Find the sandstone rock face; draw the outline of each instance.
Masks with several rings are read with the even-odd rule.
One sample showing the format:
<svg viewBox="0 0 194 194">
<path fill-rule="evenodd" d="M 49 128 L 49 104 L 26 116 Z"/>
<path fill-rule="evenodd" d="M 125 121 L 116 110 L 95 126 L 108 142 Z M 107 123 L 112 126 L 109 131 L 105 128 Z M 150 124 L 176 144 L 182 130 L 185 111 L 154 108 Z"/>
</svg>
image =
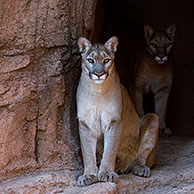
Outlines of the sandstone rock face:
<svg viewBox="0 0 194 194">
<path fill-rule="evenodd" d="M 48 168 L 53 169 L 60 169 L 72 171 L 76 169 L 81 169 L 79 150 L 79 141 L 77 129 L 75 102 L 75 91 L 79 77 L 80 69 L 79 57 L 76 40 L 81 35 L 92 33 L 94 22 L 95 1 L 84 0 L 80 1 L 60 0 L 32 0 L 28 1 L 24 0 L 10 0 L 6 1 L 0 0 L 0 132 L 0 180 L 20 174 L 31 171 Z M 87 10 L 82 6 L 87 3 Z"/>
</svg>

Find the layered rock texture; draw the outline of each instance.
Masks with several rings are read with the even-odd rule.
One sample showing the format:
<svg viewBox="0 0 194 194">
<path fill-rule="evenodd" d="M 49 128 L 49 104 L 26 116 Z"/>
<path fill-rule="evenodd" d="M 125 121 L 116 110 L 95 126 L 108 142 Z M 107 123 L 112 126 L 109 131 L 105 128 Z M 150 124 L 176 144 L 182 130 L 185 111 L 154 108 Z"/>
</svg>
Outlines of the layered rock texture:
<svg viewBox="0 0 194 194">
<path fill-rule="evenodd" d="M 68 170 L 72 172 L 76 169 L 80 167 L 79 146 L 76 117 L 75 102 L 75 93 L 80 72 L 79 56 L 76 42 L 79 35 L 87 35 L 92 32 L 94 20 L 92 14 L 95 9 L 95 2 L 83 0 L 80 4 L 76 1 L 60 0 L 42 0 L 38 1 L 34 0 L 10 0 L 6 1 L 0 0 L 0 132 L 0 180 L 26 172 L 47 168 Z M 83 6 L 87 3 L 87 9 Z"/>
<path fill-rule="evenodd" d="M 166 190 L 171 189 L 182 192 L 181 187 L 177 187 L 175 182 L 182 184 L 186 191 L 193 192 L 191 185 L 193 178 L 193 166 L 190 162 L 194 160 L 192 151 L 194 142 L 186 139 L 176 140 L 164 142 L 164 150 L 168 149 L 168 145 L 175 147 L 168 153 L 160 148 L 158 158 L 152 178 L 146 179 L 139 178 L 131 175 L 121 176 L 119 184 L 109 183 L 96 184 L 89 187 L 81 188 L 75 187 L 75 180 L 82 172 L 83 168 L 80 153 L 79 138 L 77 128 L 75 96 L 80 73 L 80 57 L 77 46 L 77 40 L 79 36 L 84 36 L 98 40 L 101 29 L 101 25 L 103 17 L 102 2 L 97 5 L 97 0 L 6 0 L 0 0 L 0 193 L 18 193 L 66 193 L 129 193 L 140 192 L 147 189 L 156 194 L 157 185 L 168 185 L 172 183 Z M 188 70 L 190 66 L 181 74 L 182 69 L 178 70 L 175 85 L 174 96 L 182 89 L 193 94 L 193 89 L 184 86 L 192 84 L 189 80 L 193 80 L 193 71 Z M 178 126 L 183 127 L 185 122 L 188 130 L 194 127 L 192 123 L 186 122 L 192 119 L 191 114 L 193 103 L 190 107 L 188 115 L 184 112 L 184 122 Z M 182 147 L 184 140 L 190 151 L 180 152 L 183 156 L 176 155 L 175 159 L 170 156 Z M 180 105 L 184 111 L 193 97 L 189 94 L 189 101 L 184 94 L 182 100 L 177 101 L 186 103 Z M 178 115 L 171 121 L 180 120 L 180 112 L 173 109 L 172 114 Z M 188 76 L 188 81 L 181 82 L 179 74 L 184 78 Z M 181 85 L 180 90 L 177 85 L 179 81 Z M 184 166 L 186 161 L 189 166 Z"/>
</svg>

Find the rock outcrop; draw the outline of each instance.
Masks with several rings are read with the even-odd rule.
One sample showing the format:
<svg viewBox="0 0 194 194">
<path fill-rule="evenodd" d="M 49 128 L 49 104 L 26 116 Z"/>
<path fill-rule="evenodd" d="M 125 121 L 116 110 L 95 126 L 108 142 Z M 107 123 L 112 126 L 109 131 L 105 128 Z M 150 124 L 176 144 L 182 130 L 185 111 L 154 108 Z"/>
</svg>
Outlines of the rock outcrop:
<svg viewBox="0 0 194 194">
<path fill-rule="evenodd" d="M 53 193 L 74 194 L 132 194 L 136 193 L 145 194 L 161 194 L 165 193 L 170 194 L 175 193 L 179 194 L 186 193 L 194 193 L 194 165 L 193 167 L 194 153 L 193 151 L 194 147 L 194 140 L 191 138 L 173 138 L 169 139 L 162 138 L 159 143 L 157 151 L 155 165 L 153 166 L 152 173 L 151 177 L 147 178 L 139 177 L 131 174 L 123 175 L 119 175 L 119 181 L 117 184 L 113 183 L 99 183 L 84 187 L 79 187 L 75 185 L 75 181 L 72 177 L 72 172 L 64 170 L 57 171 L 35 172 L 27 174 L 14 178 L 4 181 L 0 185 L 0 193 L 5 194 L 11 193 L 16 194 L 26 193 L 31 194 L 47 193 L 49 194 Z"/>
<path fill-rule="evenodd" d="M 75 93 L 80 72 L 79 54 L 76 43 L 78 36 L 92 34 L 94 23 L 94 15 L 96 2 L 87 0 L 78 1 L 58 0 L 42 0 L 38 1 L 34 0 L 12 0 L 6 1 L 0 0 L 0 132 L 0 180 L 1 180 L 21 174 L 42 169 L 60 169 L 72 171 L 76 169 L 82 169 L 80 161 L 79 146 L 79 141 L 77 129 L 75 98 Z M 87 9 L 83 6 L 87 3 Z"/>
</svg>

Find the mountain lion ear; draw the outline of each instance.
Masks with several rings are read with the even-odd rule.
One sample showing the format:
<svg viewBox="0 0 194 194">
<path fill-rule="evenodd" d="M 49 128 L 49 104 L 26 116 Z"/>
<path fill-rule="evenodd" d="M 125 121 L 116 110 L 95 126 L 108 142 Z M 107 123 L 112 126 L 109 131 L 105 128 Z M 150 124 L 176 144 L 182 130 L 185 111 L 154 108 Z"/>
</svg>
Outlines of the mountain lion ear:
<svg viewBox="0 0 194 194">
<path fill-rule="evenodd" d="M 82 53 L 83 53 L 87 52 L 92 45 L 90 41 L 87 39 L 83 37 L 80 37 L 78 40 L 79 51 Z"/>
<path fill-rule="evenodd" d="M 116 36 L 114 36 L 108 40 L 105 44 L 105 45 L 110 51 L 114 53 L 115 52 L 117 51 L 118 39 Z"/>
<path fill-rule="evenodd" d="M 171 24 L 166 30 L 166 31 L 171 38 L 173 38 L 175 35 L 176 28 L 175 24 Z"/>
<path fill-rule="evenodd" d="M 148 39 L 153 35 L 154 31 L 154 30 L 151 26 L 147 25 L 144 25 L 144 29 L 145 37 Z"/>
</svg>

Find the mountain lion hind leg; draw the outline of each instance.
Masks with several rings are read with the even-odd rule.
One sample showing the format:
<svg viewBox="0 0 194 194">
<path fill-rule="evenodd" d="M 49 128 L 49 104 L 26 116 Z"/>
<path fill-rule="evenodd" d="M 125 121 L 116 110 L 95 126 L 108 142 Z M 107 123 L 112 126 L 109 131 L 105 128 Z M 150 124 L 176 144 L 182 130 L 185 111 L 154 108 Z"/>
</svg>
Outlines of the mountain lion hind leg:
<svg viewBox="0 0 194 194">
<path fill-rule="evenodd" d="M 133 165 L 131 170 L 133 173 L 133 174 L 144 177 L 148 177 L 152 174 L 151 173 L 150 169 L 154 162 L 156 148 L 158 140 L 158 136 L 159 120 L 157 116 L 157 115 L 150 113 L 151 114 L 146 114 L 146 115 L 142 117 L 141 122 L 140 142 L 140 145 L 138 150 L 137 157 Z"/>
</svg>

